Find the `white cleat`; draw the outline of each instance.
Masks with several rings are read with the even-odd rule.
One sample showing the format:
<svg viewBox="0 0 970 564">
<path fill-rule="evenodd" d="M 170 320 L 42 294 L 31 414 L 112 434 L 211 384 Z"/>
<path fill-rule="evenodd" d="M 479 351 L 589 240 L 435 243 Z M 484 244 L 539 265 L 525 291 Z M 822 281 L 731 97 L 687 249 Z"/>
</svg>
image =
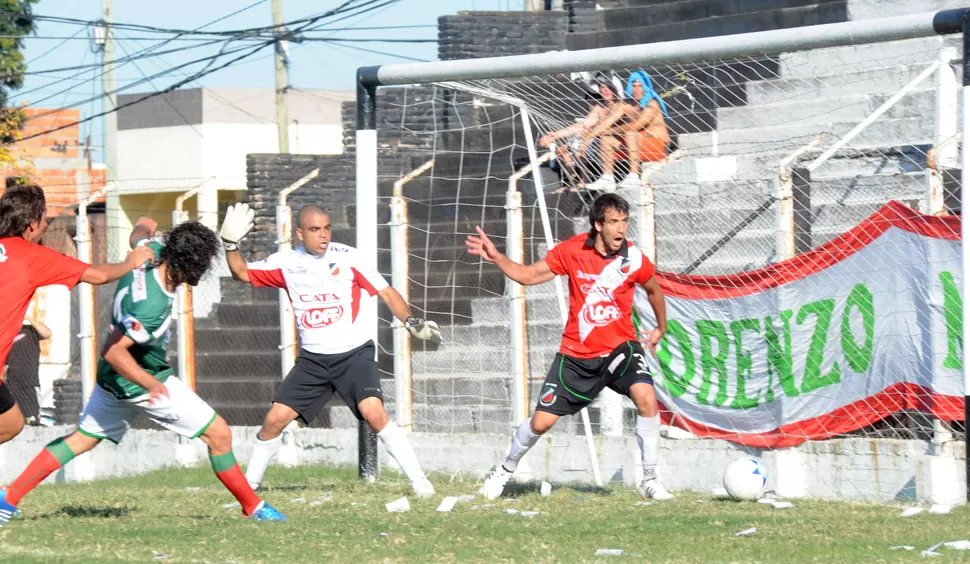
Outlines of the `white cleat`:
<svg viewBox="0 0 970 564">
<path fill-rule="evenodd" d="M 672 499 L 673 495 L 669 492 L 660 480 L 656 477 L 650 477 L 643 480 L 638 487 L 639 496 L 644 499 L 665 500 Z"/>
<path fill-rule="evenodd" d="M 593 182 L 586 185 L 586 189 L 591 191 L 614 192 L 617 187 L 616 182 L 613 176 L 604 174 L 600 178 Z"/>
<path fill-rule="evenodd" d="M 435 495 L 436 491 L 431 482 L 425 478 L 412 482 L 412 488 L 416 496 L 420 498 L 427 498 Z"/>
<path fill-rule="evenodd" d="M 618 186 L 621 189 L 637 189 L 641 187 L 641 182 L 639 176 L 635 174 L 631 173 L 624 177 L 620 182 Z"/>
<path fill-rule="evenodd" d="M 513 474 L 505 470 L 503 466 L 499 465 L 495 470 L 487 476 L 482 488 L 482 492 L 486 500 L 495 500 L 501 496 L 505 487 Z"/>
</svg>

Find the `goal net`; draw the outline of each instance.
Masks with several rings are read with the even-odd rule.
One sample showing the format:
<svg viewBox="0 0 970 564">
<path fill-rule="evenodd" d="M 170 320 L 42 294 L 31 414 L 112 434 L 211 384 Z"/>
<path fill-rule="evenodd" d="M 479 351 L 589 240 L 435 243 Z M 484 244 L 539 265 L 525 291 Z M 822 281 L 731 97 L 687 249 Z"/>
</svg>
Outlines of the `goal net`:
<svg viewBox="0 0 970 564">
<path fill-rule="evenodd" d="M 631 65 L 469 80 L 459 78 L 378 90 L 378 141 L 386 167 L 381 176 L 381 206 L 390 205 L 386 265 L 421 314 L 442 323 L 444 342 L 439 348 L 399 339 L 393 375 L 397 375 L 396 417 L 419 432 L 508 432 L 532 410 L 559 343 L 563 322 L 563 287 L 556 281 L 522 290 L 494 268 L 465 253 L 463 240 L 480 225 L 506 254 L 528 263 L 541 259 L 552 243 L 587 231 L 589 204 L 600 193 L 617 192 L 631 204 L 629 237 L 655 261 L 667 304 L 668 332 L 651 362 L 668 438 L 661 469 L 687 463 L 670 460 L 707 444 L 728 445 L 708 461 L 728 460 L 737 449 L 763 456 L 791 447 L 813 461 L 800 468 L 845 467 L 838 484 L 805 477 L 804 493 L 831 496 L 890 498 L 907 488 L 906 471 L 878 473 L 879 460 L 861 455 L 895 447 L 899 457 L 954 452 L 964 437 L 964 400 L 959 179 L 959 40 L 935 36 L 905 40 L 659 64 Z M 631 401 L 607 391 L 588 409 L 592 435 L 632 436 L 636 412 Z M 636 314 L 646 329 L 657 323 L 644 295 L 638 297 Z M 553 433 L 584 434 L 579 417 L 563 419 Z M 620 464 L 600 459 L 602 469 Z"/>
</svg>

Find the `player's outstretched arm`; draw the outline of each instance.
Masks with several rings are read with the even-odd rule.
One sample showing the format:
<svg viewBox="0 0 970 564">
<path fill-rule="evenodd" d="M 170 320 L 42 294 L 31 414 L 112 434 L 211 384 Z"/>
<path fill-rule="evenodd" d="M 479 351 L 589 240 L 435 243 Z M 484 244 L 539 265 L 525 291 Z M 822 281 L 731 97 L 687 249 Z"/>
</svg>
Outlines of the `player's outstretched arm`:
<svg viewBox="0 0 970 564">
<path fill-rule="evenodd" d="M 152 403 L 163 396 L 168 397 L 169 393 L 164 384 L 140 367 L 128 349 L 136 343 L 120 329 L 116 327 L 109 336 L 102 353 L 103 358 L 118 374 L 148 391 Z"/>
<path fill-rule="evenodd" d="M 255 212 L 245 203 L 239 203 L 228 208 L 220 233 L 226 253 L 227 263 L 234 279 L 241 282 L 250 283 L 247 264 L 238 251 L 238 244 L 249 232 L 253 228 Z"/>
<path fill-rule="evenodd" d="M 646 341 L 652 354 L 656 357 L 656 347 L 667 331 L 667 322 L 665 304 L 665 299 L 660 285 L 655 276 L 651 276 L 642 286 L 646 290 L 648 300 L 653 310 L 655 318 L 658 326 L 648 333 L 646 337 Z"/>
<path fill-rule="evenodd" d="M 145 239 L 150 239 L 154 236 L 157 229 L 157 223 L 154 219 L 147 217 L 141 217 L 136 221 L 129 238 L 129 242 L 130 248 L 134 249 L 139 242 Z"/>
<path fill-rule="evenodd" d="M 543 283 L 553 279 L 555 275 L 543 259 L 530 265 L 524 265 L 513 261 L 503 254 L 499 252 L 494 244 L 479 226 L 476 226 L 477 235 L 469 235 L 466 239 L 466 249 L 469 254 L 480 257 L 487 262 L 494 263 L 508 278 L 522 285 L 534 285 Z"/>
<path fill-rule="evenodd" d="M 130 271 L 154 260 L 154 252 L 150 247 L 142 246 L 130 251 L 127 256 L 125 261 L 121 263 L 93 265 L 86 269 L 80 278 L 80 281 L 94 285 L 101 285 L 118 280 Z"/>
<path fill-rule="evenodd" d="M 404 324 L 413 337 L 423 340 L 429 340 L 436 343 L 441 343 L 440 329 L 436 322 L 412 316 L 410 307 L 397 290 L 392 287 L 388 286 L 378 294 L 393 315 Z"/>
</svg>

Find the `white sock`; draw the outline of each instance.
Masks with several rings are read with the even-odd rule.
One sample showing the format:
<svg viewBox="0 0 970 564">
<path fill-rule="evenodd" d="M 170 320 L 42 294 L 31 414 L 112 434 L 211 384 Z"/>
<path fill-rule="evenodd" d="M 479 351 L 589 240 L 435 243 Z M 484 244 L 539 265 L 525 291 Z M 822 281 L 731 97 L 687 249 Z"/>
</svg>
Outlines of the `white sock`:
<svg viewBox="0 0 970 564">
<path fill-rule="evenodd" d="M 644 478 L 655 477 L 659 456 L 660 433 L 661 425 L 659 414 L 652 417 L 643 417 L 638 415 L 636 419 L 636 435 L 638 444 L 641 450 L 642 462 Z"/>
<path fill-rule="evenodd" d="M 507 471 L 512 472 L 516 470 L 518 463 L 525 454 L 534 446 L 541 436 L 533 432 L 531 428 L 531 418 L 522 422 L 518 427 L 514 435 L 510 451 L 504 461 L 503 466 Z"/>
<path fill-rule="evenodd" d="M 263 478 L 265 472 L 271 460 L 279 451 L 282 445 L 282 433 L 278 437 L 264 441 L 256 437 L 253 443 L 253 451 L 247 466 L 246 478 L 250 485 L 254 490 L 258 488 Z"/>
<path fill-rule="evenodd" d="M 387 451 L 397 462 L 411 482 L 426 479 L 426 475 L 421 468 L 406 434 L 394 422 L 389 420 L 386 426 L 377 434 Z"/>
</svg>

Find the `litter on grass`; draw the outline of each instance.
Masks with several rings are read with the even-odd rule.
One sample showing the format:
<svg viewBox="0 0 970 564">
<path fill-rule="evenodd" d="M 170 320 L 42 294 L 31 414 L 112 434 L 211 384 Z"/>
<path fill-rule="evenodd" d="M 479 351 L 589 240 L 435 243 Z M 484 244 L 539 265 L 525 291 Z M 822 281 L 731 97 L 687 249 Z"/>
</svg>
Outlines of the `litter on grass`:
<svg viewBox="0 0 970 564">
<path fill-rule="evenodd" d="M 790 502 L 785 501 L 779 502 L 780 501 L 776 501 L 772 503 L 773 508 L 781 509 L 792 508 L 793 504 Z"/>
<path fill-rule="evenodd" d="M 532 517 L 536 516 L 540 514 L 540 512 L 536 511 L 523 511 L 519 514 L 525 517 Z"/>
<path fill-rule="evenodd" d="M 911 551 L 915 549 L 915 547 L 913 546 L 904 545 L 901 545 L 897 546 L 893 546 L 889 547 L 889 550 L 902 550 Z"/>
<path fill-rule="evenodd" d="M 619 556 L 623 555 L 624 551 L 623 549 L 613 549 L 601 548 L 596 550 L 594 556 Z"/>
<path fill-rule="evenodd" d="M 900 517 L 909 517 L 917 515 L 923 512 L 926 509 L 919 507 L 910 507 L 905 509 L 900 513 Z"/>
<path fill-rule="evenodd" d="M 307 499 L 300 497 L 299 498 L 295 498 L 290 501 L 293 503 L 305 503 Z"/>
<path fill-rule="evenodd" d="M 753 528 L 746 529 L 739 532 L 734 535 L 736 536 L 745 536 L 753 534 L 756 532 L 756 527 L 751 527 Z"/>
<path fill-rule="evenodd" d="M 950 505 L 942 504 L 934 504 L 930 507 L 929 512 L 931 514 L 949 514 L 952 508 Z"/>
<path fill-rule="evenodd" d="M 552 486 L 550 482 L 542 481 L 540 488 L 540 492 L 541 496 L 546 497 L 550 495 L 552 490 Z"/>
<path fill-rule="evenodd" d="M 634 506 L 648 506 L 653 505 L 653 502 L 645 501 L 639 501 L 635 503 Z"/>
<path fill-rule="evenodd" d="M 458 501 L 457 497 L 450 496 L 443 498 L 440 504 L 435 511 L 442 512 L 450 512 L 454 508 Z"/>
<path fill-rule="evenodd" d="M 402 497 L 386 504 L 385 505 L 388 512 L 406 512 L 410 510 L 410 505 L 407 497 Z"/>
<path fill-rule="evenodd" d="M 512 515 L 520 513 L 517 510 L 513 508 L 510 508 L 505 510 L 505 513 L 508 514 Z"/>
<path fill-rule="evenodd" d="M 237 501 L 231 503 L 225 504 L 222 507 L 225 509 L 229 509 L 237 507 L 241 507 L 241 504 Z"/>
</svg>

